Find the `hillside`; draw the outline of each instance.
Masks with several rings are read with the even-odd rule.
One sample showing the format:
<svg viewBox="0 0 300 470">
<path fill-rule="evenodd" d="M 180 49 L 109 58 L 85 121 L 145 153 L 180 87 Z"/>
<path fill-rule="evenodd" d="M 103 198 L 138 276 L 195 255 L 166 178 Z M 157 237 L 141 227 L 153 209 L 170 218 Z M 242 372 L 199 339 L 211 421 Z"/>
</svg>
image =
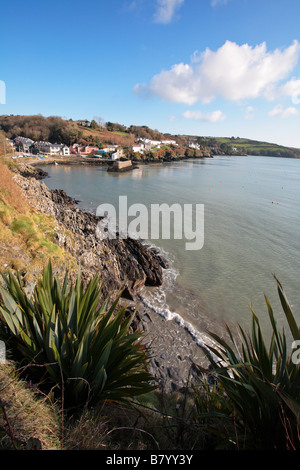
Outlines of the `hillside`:
<svg viewBox="0 0 300 470">
<path fill-rule="evenodd" d="M 292 158 L 300 158 L 300 149 L 292 148 L 266 142 L 258 141 L 245 138 L 235 137 L 227 138 L 229 137 L 208 137 L 188 136 L 184 136 L 185 138 L 197 143 L 208 146 L 212 151 L 213 155 L 219 154 L 232 155 L 247 155 L 268 156 Z"/>
<path fill-rule="evenodd" d="M 105 124 L 102 120 L 82 121 L 67 120 L 57 116 L 44 117 L 40 115 L 30 116 L 9 116 L 1 115 L 0 120 L 0 155 L 9 151 L 8 145 L 5 149 L 5 138 L 12 139 L 18 136 L 26 137 L 36 141 L 40 140 L 64 144 L 69 146 L 75 143 L 82 145 L 91 145 L 103 148 L 110 144 L 122 147 L 127 150 L 140 138 L 152 140 L 173 140 L 177 141 L 177 146 L 163 146 L 159 149 L 153 149 L 143 155 L 129 153 L 130 158 L 152 160 L 161 159 L 170 160 L 182 157 L 198 157 L 218 155 L 247 155 L 270 156 L 292 158 L 300 158 L 300 149 L 287 147 L 271 143 L 236 137 L 213 137 L 189 135 L 177 135 L 165 134 L 157 130 L 151 129 L 147 126 L 140 126 L 132 125 L 128 127 L 118 123 L 106 122 Z"/>
</svg>

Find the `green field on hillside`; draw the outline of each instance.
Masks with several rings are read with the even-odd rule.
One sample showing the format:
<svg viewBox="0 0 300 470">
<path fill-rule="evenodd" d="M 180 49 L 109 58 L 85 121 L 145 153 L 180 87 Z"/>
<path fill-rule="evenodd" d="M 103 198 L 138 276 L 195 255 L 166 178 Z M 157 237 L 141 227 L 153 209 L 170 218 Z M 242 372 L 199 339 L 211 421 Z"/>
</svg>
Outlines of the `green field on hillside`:
<svg viewBox="0 0 300 470">
<path fill-rule="evenodd" d="M 231 149 L 232 154 L 267 156 L 294 158 L 300 158 L 300 149 L 278 145 L 272 143 L 253 140 L 245 138 L 235 137 L 209 137 L 187 136 L 184 137 L 188 139 L 215 149 L 215 153 L 223 149 L 227 155 Z"/>
</svg>

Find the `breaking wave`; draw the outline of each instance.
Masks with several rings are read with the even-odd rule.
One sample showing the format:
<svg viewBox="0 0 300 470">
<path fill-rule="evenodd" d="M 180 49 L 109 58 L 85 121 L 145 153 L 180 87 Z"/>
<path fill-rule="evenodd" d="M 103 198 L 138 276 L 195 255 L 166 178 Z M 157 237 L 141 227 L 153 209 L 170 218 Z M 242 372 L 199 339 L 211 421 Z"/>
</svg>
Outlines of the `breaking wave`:
<svg viewBox="0 0 300 470">
<path fill-rule="evenodd" d="M 182 328 L 189 333 L 192 339 L 199 347 L 204 348 L 209 345 L 213 345 L 214 344 L 211 338 L 204 333 L 199 331 L 192 323 L 183 318 L 183 316 L 177 312 L 171 309 L 167 302 L 167 293 L 172 294 L 176 288 L 176 280 L 179 275 L 179 271 L 174 266 L 174 259 L 171 255 L 161 248 L 147 242 L 148 247 L 156 251 L 168 261 L 169 267 L 163 270 L 163 282 L 162 286 L 151 289 L 144 288 L 144 290 L 139 295 L 139 300 L 146 308 L 150 309 L 162 317 L 167 321 L 174 321 Z"/>
</svg>

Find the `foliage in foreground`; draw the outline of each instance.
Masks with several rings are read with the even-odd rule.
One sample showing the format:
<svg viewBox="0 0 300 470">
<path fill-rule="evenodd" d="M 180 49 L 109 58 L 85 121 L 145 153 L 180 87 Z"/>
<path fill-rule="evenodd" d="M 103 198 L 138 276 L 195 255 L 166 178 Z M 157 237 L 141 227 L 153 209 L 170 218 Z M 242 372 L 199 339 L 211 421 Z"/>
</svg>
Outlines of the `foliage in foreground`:
<svg viewBox="0 0 300 470">
<path fill-rule="evenodd" d="M 12 449 L 19 450 L 36 450 L 40 449 L 47 450 L 58 450 L 61 448 L 60 437 L 60 420 L 59 411 L 55 405 L 50 403 L 46 396 L 38 393 L 37 389 L 32 387 L 25 381 L 20 379 L 15 364 L 9 361 L 5 361 L 5 363 L 0 362 L 0 450 L 8 450 Z"/>
<path fill-rule="evenodd" d="M 152 389 L 149 384 L 150 376 L 145 373 L 147 354 L 139 341 L 140 336 L 129 333 L 130 318 L 124 319 L 124 312 L 116 311 L 117 302 L 109 309 L 106 301 L 102 307 L 96 308 L 99 291 L 95 278 L 84 289 L 79 275 L 75 286 L 67 289 L 67 276 L 62 286 L 53 276 L 49 264 L 36 288 L 33 297 L 30 301 L 22 291 L 20 279 L 9 276 L 6 280 L 7 290 L 1 289 L 3 300 L 1 310 L 3 317 L 0 331 L 10 350 L 29 364 L 37 365 L 32 369 L 44 374 L 46 366 L 51 385 L 58 384 L 65 389 L 65 396 L 74 403 L 82 403 L 89 397 L 94 403 L 103 398 L 119 399 L 129 397 L 136 413 L 126 407 L 122 416 L 119 409 L 96 407 L 86 409 L 70 426 L 66 421 L 61 448 L 80 448 L 181 449 L 300 449 L 300 379 L 298 355 L 293 353 L 284 332 L 279 333 L 270 302 L 266 296 L 267 309 L 272 328 L 270 343 L 266 344 L 258 318 L 252 310 L 252 329 L 249 335 L 239 326 L 240 337 L 236 338 L 231 330 L 227 329 L 230 340 L 226 341 L 211 332 L 217 346 L 208 348 L 207 354 L 211 367 L 203 382 L 194 387 L 194 395 L 189 388 L 184 394 L 161 396 L 168 408 L 161 408 L 160 404 L 144 402 L 155 396 L 151 393 L 143 395 L 138 402 L 134 396 Z M 299 342 L 300 332 L 282 287 L 276 278 L 280 301 L 293 339 Z M 101 384 L 97 380 L 93 366 L 98 366 L 98 377 L 101 377 L 100 358 L 106 365 Z M 73 367 L 79 369 L 77 375 L 72 372 Z M 95 327 L 89 328 L 90 322 Z"/>
<path fill-rule="evenodd" d="M 94 276 L 85 287 L 79 271 L 76 283 L 69 285 L 67 273 L 62 284 L 57 277 L 53 277 L 50 261 L 43 273 L 42 277 L 36 284 L 32 298 L 28 297 L 23 288 L 20 276 L 11 274 L 3 277 L 7 289 L 0 287 L 2 302 L 0 308 L 1 315 L 0 328 L 0 339 L 4 340 L 14 360 L 18 360 L 31 365 L 30 369 L 38 380 L 42 380 L 50 387 L 58 387 L 66 404 L 78 405 L 87 402 L 92 403 L 104 399 L 119 400 L 149 392 L 154 386 L 150 384 L 152 377 L 146 370 L 148 359 L 148 350 L 142 345 L 140 333 L 131 333 L 130 328 L 132 317 L 126 317 L 126 308 L 119 308 L 118 304 L 119 298 L 109 307 L 109 298 L 99 307 L 101 292 L 98 276 Z"/>
<path fill-rule="evenodd" d="M 216 343 L 216 347 L 208 346 L 207 356 L 213 369 L 217 381 L 203 398 L 198 391 L 195 396 L 198 409 L 198 420 L 208 423 L 220 442 L 226 437 L 228 445 L 236 448 L 285 449 L 300 449 L 300 368 L 295 353 L 287 343 L 285 332 L 279 333 L 269 299 L 265 297 L 267 308 L 272 329 L 272 335 L 268 348 L 262 332 L 259 320 L 252 309 L 252 330 L 251 335 L 247 335 L 243 329 L 239 326 L 240 336 L 239 343 L 228 326 L 227 329 L 232 345 L 213 333 L 210 334 Z M 283 289 L 276 277 L 277 288 L 283 311 L 287 320 L 294 341 L 300 341 L 300 332 Z M 222 422 L 222 435 L 216 424 Z"/>
</svg>

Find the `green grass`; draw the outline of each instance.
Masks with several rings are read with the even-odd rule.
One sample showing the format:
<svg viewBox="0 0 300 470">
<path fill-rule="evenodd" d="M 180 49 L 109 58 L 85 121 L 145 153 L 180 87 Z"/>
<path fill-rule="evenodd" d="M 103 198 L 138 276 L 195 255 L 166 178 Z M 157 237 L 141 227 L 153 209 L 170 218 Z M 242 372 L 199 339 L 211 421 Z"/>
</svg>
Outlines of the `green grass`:
<svg viewBox="0 0 300 470">
<path fill-rule="evenodd" d="M 234 147 L 237 148 L 237 152 L 250 155 L 267 156 L 288 157 L 293 158 L 300 158 L 300 149 L 297 149 L 276 144 L 268 142 L 253 140 L 247 138 L 233 137 L 206 137 L 201 137 L 205 145 L 206 141 L 208 145 L 212 139 L 218 145 L 226 144 L 230 147 Z M 189 141 L 196 141 L 200 136 L 193 136 L 183 135 L 184 138 Z"/>
<path fill-rule="evenodd" d="M 275 154 L 279 156 L 283 156 L 300 157 L 300 150 L 287 147 L 271 143 L 252 140 L 244 138 L 237 138 L 233 139 L 229 138 L 222 138 L 218 137 L 214 139 L 220 144 L 223 143 L 244 151 L 252 155 L 256 153 L 259 155 L 263 153 L 265 154 L 270 153 L 270 155 Z"/>
<path fill-rule="evenodd" d="M 0 160 L 0 272 L 4 269 L 22 270 L 25 274 L 27 280 L 30 280 L 37 272 L 43 268 L 47 259 L 51 258 L 55 264 L 65 264 L 72 269 L 77 266 L 76 260 L 65 250 L 57 244 L 58 236 L 55 227 L 57 226 L 53 217 L 32 210 L 17 184 L 13 179 L 13 175 L 4 161 Z M 72 244 L 72 235 L 62 228 L 62 229 Z"/>
<path fill-rule="evenodd" d="M 113 134 L 125 136 L 127 136 L 130 134 L 128 132 L 116 131 L 114 131 Z"/>
</svg>

